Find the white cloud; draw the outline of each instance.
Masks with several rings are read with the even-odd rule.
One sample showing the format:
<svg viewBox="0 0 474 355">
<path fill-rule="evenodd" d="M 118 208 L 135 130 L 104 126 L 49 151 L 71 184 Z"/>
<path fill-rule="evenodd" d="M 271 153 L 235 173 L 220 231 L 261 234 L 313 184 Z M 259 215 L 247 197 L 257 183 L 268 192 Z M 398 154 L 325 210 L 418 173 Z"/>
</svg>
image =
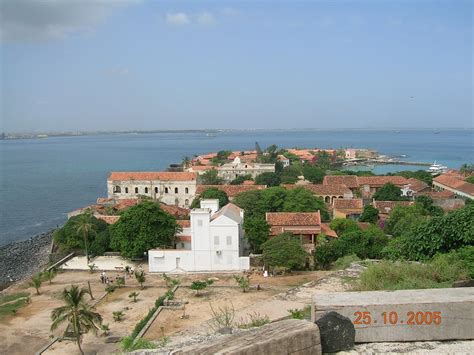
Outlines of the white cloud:
<svg viewBox="0 0 474 355">
<path fill-rule="evenodd" d="M 170 13 L 166 14 L 166 22 L 173 25 L 186 25 L 190 23 L 190 20 L 187 14 L 182 12 L 177 12 L 179 13 Z"/>
<path fill-rule="evenodd" d="M 102 22 L 117 9 L 123 6 L 139 2 L 139 0 L 126 0 L 114 1 L 104 0 L 82 1 L 56 0 L 33 1 L 31 0 L 2 0 L 0 3 L 1 17 L 0 24 L 0 39 L 3 41 L 41 41 L 53 39 L 63 38 L 75 32 L 92 32 L 96 26 Z"/>
<path fill-rule="evenodd" d="M 203 25 L 211 25 L 215 23 L 216 21 L 216 20 L 213 14 L 208 12 L 203 12 L 197 15 L 197 23 Z"/>
</svg>

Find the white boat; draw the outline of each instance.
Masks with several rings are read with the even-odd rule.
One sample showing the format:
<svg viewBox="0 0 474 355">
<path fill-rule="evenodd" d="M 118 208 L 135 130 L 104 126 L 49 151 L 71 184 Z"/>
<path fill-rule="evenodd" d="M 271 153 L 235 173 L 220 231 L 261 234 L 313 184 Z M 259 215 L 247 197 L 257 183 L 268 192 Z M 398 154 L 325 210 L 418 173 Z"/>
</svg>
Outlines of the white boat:
<svg viewBox="0 0 474 355">
<path fill-rule="evenodd" d="M 427 169 L 427 172 L 431 173 L 432 175 L 436 175 L 444 173 L 448 170 L 448 167 L 440 164 L 437 164 L 436 161 Z"/>
</svg>

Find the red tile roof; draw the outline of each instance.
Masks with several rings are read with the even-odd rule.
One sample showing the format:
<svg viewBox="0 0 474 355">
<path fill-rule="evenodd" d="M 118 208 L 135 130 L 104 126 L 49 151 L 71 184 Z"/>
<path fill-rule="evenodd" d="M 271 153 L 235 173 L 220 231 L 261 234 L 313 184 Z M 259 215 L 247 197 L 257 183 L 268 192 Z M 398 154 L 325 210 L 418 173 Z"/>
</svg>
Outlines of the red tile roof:
<svg viewBox="0 0 474 355">
<path fill-rule="evenodd" d="M 428 184 L 427 184 L 423 181 L 414 178 L 410 178 L 409 180 L 408 178 L 408 184 L 410 185 L 410 189 L 415 192 L 419 192 L 428 188 L 429 188 Z"/>
<path fill-rule="evenodd" d="M 442 191 L 424 191 L 417 194 L 417 196 L 422 195 L 431 197 L 433 199 L 445 199 L 454 197 L 454 193 L 448 190 L 444 190 Z"/>
<path fill-rule="evenodd" d="M 360 176 L 362 177 L 357 177 L 357 178 L 359 185 L 382 186 L 388 183 L 391 183 L 398 186 L 403 186 L 409 184 L 409 180 L 402 176 Z"/>
<path fill-rule="evenodd" d="M 328 224 L 324 223 L 321 223 L 321 228 L 322 232 L 323 232 L 329 237 L 337 238 L 338 236 L 336 232 L 330 228 Z"/>
<path fill-rule="evenodd" d="M 362 210 L 363 208 L 363 200 L 361 199 L 336 199 L 333 201 L 333 205 L 334 209 L 343 210 Z"/>
<path fill-rule="evenodd" d="M 181 235 L 179 236 L 177 236 L 176 239 L 181 242 L 191 242 L 191 236 L 187 236 Z"/>
<path fill-rule="evenodd" d="M 164 211 L 174 216 L 175 217 L 184 217 L 189 216 L 190 212 L 190 210 L 173 205 L 169 205 L 162 203 L 161 202 L 160 206 Z"/>
<path fill-rule="evenodd" d="M 196 174 L 191 172 L 111 172 L 108 179 L 110 181 L 127 181 L 131 180 L 144 181 L 158 180 L 165 181 L 189 181 L 196 180 Z"/>
<path fill-rule="evenodd" d="M 319 226 L 321 223 L 320 211 L 315 212 L 272 212 L 266 213 L 266 219 L 270 226 Z"/>
<path fill-rule="evenodd" d="M 357 176 L 353 175 L 329 175 L 324 177 L 323 182 L 324 185 L 344 185 L 348 187 L 350 189 L 359 187 L 359 182 L 358 184 Z"/>
<path fill-rule="evenodd" d="M 198 185 L 196 190 L 196 194 L 199 195 L 205 190 L 209 188 L 216 188 L 220 190 L 225 192 L 229 197 L 234 197 L 239 194 L 243 192 L 257 190 L 262 190 L 266 188 L 266 185 Z"/>
<path fill-rule="evenodd" d="M 329 195 L 338 196 L 342 196 L 345 194 L 350 194 L 351 190 L 345 185 L 331 184 L 332 185 L 316 184 L 296 185 L 286 184 L 281 186 L 287 189 L 292 189 L 302 187 L 310 191 L 314 194 L 320 196 L 325 196 Z"/>
<path fill-rule="evenodd" d="M 176 220 L 177 223 L 180 227 L 185 228 L 190 228 L 190 220 Z"/>
<path fill-rule="evenodd" d="M 98 215 L 94 215 L 94 217 L 107 223 L 108 224 L 113 224 L 117 222 L 119 220 L 120 216 L 116 216 L 112 215 L 113 216 Z"/>
<path fill-rule="evenodd" d="M 406 206 L 412 205 L 415 203 L 411 201 L 376 201 L 374 200 L 373 204 L 375 208 L 379 210 L 379 213 L 383 214 L 387 214 L 391 212 L 397 205 Z"/>
<path fill-rule="evenodd" d="M 118 199 L 114 207 L 114 209 L 119 210 L 123 210 L 133 206 L 139 203 L 141 201 L 137 199 Z"/>
<path fill-rule="evenodd" d="M 216 168 L 215 166 L 207 165 L 194 165 L 189 168 L 190 169 L 192 169 L 194 171 L 203 171 L 212 170 Z"/>
<path fill-rule="evenodd" d="M 469 183 L 464 181 L 460 175 L 450 174 L 443 174 L 433 179 L 433 181 L 437 183 L 472 196 L 474 196 L 474 184 Z"/>
</svg>

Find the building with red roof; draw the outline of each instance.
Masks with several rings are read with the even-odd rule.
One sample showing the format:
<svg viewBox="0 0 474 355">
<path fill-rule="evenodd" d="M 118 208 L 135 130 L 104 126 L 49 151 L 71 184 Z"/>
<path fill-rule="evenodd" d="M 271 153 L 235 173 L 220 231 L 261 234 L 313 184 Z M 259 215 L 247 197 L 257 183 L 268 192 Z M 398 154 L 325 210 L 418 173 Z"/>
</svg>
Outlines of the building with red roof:
<svg viewBox="0 0 474 355">
<path fill-rule="evenodd" d="M 474 184 L 465 181 L 465 177 L 455 172 L 443 174 L 438 176 L 433 179 L 433 186 L 436 191 L 449 191 L 453 193 L 456 197 L 466 199 L 474 199 Z"/>
</svg>

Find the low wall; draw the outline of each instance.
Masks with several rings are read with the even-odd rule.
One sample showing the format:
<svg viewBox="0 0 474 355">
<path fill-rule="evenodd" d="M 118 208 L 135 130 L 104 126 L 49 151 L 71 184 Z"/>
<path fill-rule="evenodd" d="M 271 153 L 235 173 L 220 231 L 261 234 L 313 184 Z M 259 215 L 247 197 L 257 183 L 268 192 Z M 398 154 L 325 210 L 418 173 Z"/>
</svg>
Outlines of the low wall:
<svg viewBox="0 0 474 355">
<path fill-rule="evenodd" d="M 458 288 L 413 290 L 360 292 L 347 292 L 324 294 L 314 296 L 313 320 L 319 319 L 326 311 L 334 311 L 350 319 L 353 323 L 356 331 L 355 342 L 385 342 L 422 341 L 468 339 L 474 339 L 474 288 Z"/>
</svg>

